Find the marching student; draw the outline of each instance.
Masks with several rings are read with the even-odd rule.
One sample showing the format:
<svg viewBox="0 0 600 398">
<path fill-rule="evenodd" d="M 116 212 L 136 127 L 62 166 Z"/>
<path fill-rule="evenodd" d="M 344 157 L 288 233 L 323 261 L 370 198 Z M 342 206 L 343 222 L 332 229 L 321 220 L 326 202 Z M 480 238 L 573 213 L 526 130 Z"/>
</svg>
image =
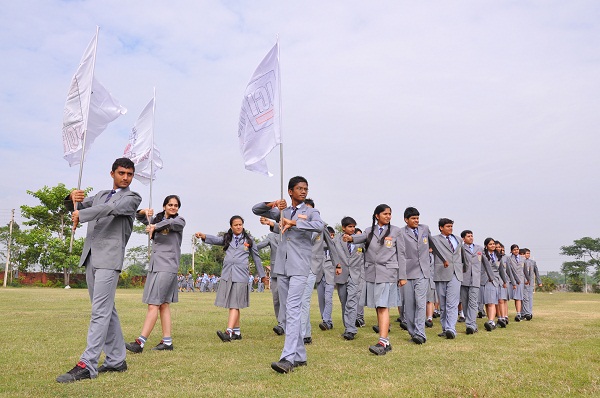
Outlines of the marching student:
<svg viewBox="0 0 600 398">
<path fill-rule="evenodd" d="M 335 287 L 335 264 L 339 264 L 341 260 L 337 259 L 337 254 L 331 250 L 333 243 L 333 236 L 335 236 L 335 230 L 331 227 L 327 225 L 322 234 L 322 241 L 321 245 L 324 251 L 321 271 L 322 275 L 321 280 L 317 274 L 317 289 L 319 305 L 322 321 L 319 325 L 319 328 L 324 331 L 333 329 L 332 313 L 333 307 L 333 294 Z"/>
<path fill-rule="evenodd" d="M 285 332 L 285 307 L 281 312 L 281 303 L 279 299 L 279 294 L 277 280 L 277 275 L 274 271 L 274 266 L 276 261 L 277 249 L 279 242 L 279 235 L 272 232 L 267 235 L 267 238 L 257 244 L 257 249 L 260 250 L 268 246 L 270 249 L 270 264 L 271 268 L 270 277 L 270 288 L 272 295 L 275 316 L 277 320 L 277 325 L 272 330 L 278 335 L 283 335 Z M 260 216 L 260 224 L 267 225 L 272 229 L 275 225 L 274 221 Z"/>
<path fill-rule="evenodd" d="M 362 298 L 361 300 L 364 283 L 364 267 L 363 270 L 361 285 L 359 288 L 359 296 L 357 308 L 357 313 L 356 326 L 359 327 L 364 327 L 365 325 L 364 314 L 364 306 L 360 303 L 362 303 Z M 355 230 L 355 234 L 362 234 L 363 231 L 360 228 L 356 227 Z"/>
<path fill-rule="evenodd" d="M 308 190 L 308 181 L 303 177 L 297 176 L 290 179 L 288 185 L 288 193 L 292 202 L 289 207 L 284 199 L 259 203 L 252 208 L 254 214 L 272 219 L 280 223 L 283 238 L 279 243 L 275 265 L 275 271 L 278 276 L 278 285 L 280 301 L 285 304 L 286 314 L 285 337 L 284 346 L 279 361 L 271 363 L 271 368 L 279 373 L 288 373 L 298 366 L 307 366 L 307 357 L 301 329 L 301 315 L 302 299 L 310 269 L 312 246 L 312 233 L 322 231 L 324 227 L 319 211 L 304 204 Z"/>
<path fill-rule="evenodd" d="M 64 202 L 66 209 L 72 212 L 72 219 L 74 228 L 79 222 L 88 223 L 87 232 L 79 266 L 84 266 L 86 270 L 86 281 L 91 303 L 91 318 L 88 330 L 86 348 L 82 354 L 79 361 L 72 369 L 56 378 L 58 383 L 68 383 L 97 377 L 98 373 L 111 372 L 122 372 L 127 370 L 125 343 L 115 303 L 115 295 L 120 273 L 122 269 L 126 246 L 131 234 L 136 211 L 141 201 L 141 196 L 129 189 L 135 172 L 135 164 L 129 158 L 119 158 L 114 161 L 110 174 L 112 181 L 112 189 L 100 191 L 92 197 L 85 197 L 84 190 L 72 190 Z M 98 368 L 98 360 L 103 350 L 106 356 L 103 364 Z"/>
<path fill-rule="evenodd" d="M 142 301 L 148 305 L 147 312 L 140 336 L 131 343 L 126 343 L 126 349 L 134 353 L 141 353 L 156 323 L 160 312 L 160 317 L 163 339 L 151 350 L 173 350 L 170 303 L 178 302 L 177 275 L 181 254 L 182 233 L 185 226 L 185 221 L 178 213 L 182 203 L 177 195 L 168 195 L 163 202 L 163 211 L 153 217 L 154 209 L 140 209 L 136 214 L 136 219 L 146 225 L 146 230 L 150 235 L 153 242 L 152 247 L 152 253 L 145 285 Z"/>
<path fill-rule="evenodd" d="M 376 355 L 384 355 L 392 349 L 388 336 L 389 330 L 389 308 L 398 306 L 398 291 L 397 286 L 404 286 L 406 282 L 406 263 L 404 241 L 401 235 L 402 231 L 397 227 L 390 224 L 392 213 L 391 207 L 385 204 L 379 204 L 373 212 L 371 227 L 367 228 L 363 234 L 357 235 L 350 235 L 344 234 L 343 241 L 358 244 L 365 243 L 365 285 L 362 301 L 370 308 L 375 308 L 377 313 L 379 333 L 380 337 L 378 343 L 369 347 L 369 351 Z"/>
<path fill-rule="evenodd" d="M 425 327 L 432 328 L 433 324 L 434 310 L 436 303 L 438 303 L 437 295 L 435 287 L 435 282 L 433 281 L 434 269 L 434 256 L 432 252 L 433 248 L 429 248 L 429 257 L 430 277 L 428 281 L 427 297 L 426 312 L 426 316 Z"/>
<path fill-rule="evenodd" d="M 498 261 L 499 271 L 501 275 L 506 275 L 503 279 L 504 283 L 500 285 L 498 296 L 498 307 L 497 311 L 498 317 L 498 323 L 502 329 L 507 326 L 509 322 L 508 315 L 508 300 L 510 299 L 515 283 L 511 270 L 507 263 L 507 256 L 505 256 L 504 245 L 500 242 L 496 240 L 496 257 Z"/>
<path fill-rule="evenodd" d="M 463 249 L 465 261 L 465 266 L 463 269 L 463 279 L 461 285 L 461 293 L 460 297 L 463 310 L 465 314 L 466 330 L 466 335 L 475 334 L 478 330 L 476 321 L 477 319 L 477 314 L 481 274 L 481 267 L 483 247 L 474 244 L 474 239 L 472 231 L 468 230 L 461 231 L 461 237 L 463 240 Z"/>
<path fill-rule="evenodd" d="M 249 265 L 249 256 L 252 255 L 258 274 L 264 283 L 266 278 L 264 269 L 256 247 L 251 236 L 246 231 L 243 225 L 244 221 L 241 216 L 235 215 L 229 221 L 230 227 L 223 237 L 219 237 L 198 232 L 194 235 L 207 244 L 223 246 L 225 254 L 221 276 L 221 281 L 218 287 L 215 301 L 215 305 L 229 309 L 227 327 L 225 331 L 217 331 L 218 337 L 224 342 L 242 339 L 240 327 L 240 310 L 249 306 L 250 289 L 248 285 Z"/>
<path fill-rule="evenodd" d="M 519 255 L 519 247 L 517 244 L 513 244 L 510 249 L 511 254 L 506 261 L 514 279 L 515 284 L 513 285 L 512 298 L 514 301 L 516 313 L 515 320 L 516 322 L 520 322 L 522 318 L 521 317 L 523 295 L 524 273 L 524 257 Z"/>
<path fill-rule="evenodd" d="M 408 331 L 412 341 L 416 344 L 422 344 L 426 342 L 425 326 L 426 318 L 427 295 L 430 284 L 430 268 L 429 241 L 431 234 L 428 226 L 419 223 L 420 217 L 419 211 L 413 207 L 407 207 L 404 212 L 404 220 L 406 224 L 401 230 L 401 236 L 404 240 L 405 250 L 407 282 L 402 288 L 404 297 L 403 303 L 404 317 Z"/>
<path fill-rule="evenodd" d="M 335 266 L 335 271 L 336 275 L 335 280 L 342 309 L 342 313 L 345 329 L 342 337 L 347 340 L 353 340 L 357 333 L 357 316 L 361 291 L 364 284 L 364 245 L 350 242 L 344 242 L 342 239 L 344 234 L 351 236 L 355 234 L 356 221 L 351 217 L 345 217 L 341 219 L 342 233 L 334 237 L 332 250 L 335 250 L 341 262 Z"/>
<path fill-rule="evenodd" d="M 529 321 L 533 318 L 533 294 L 535 289 L 535 285 L 541 287 L 542 283 L 536 261 L 530 258 L 531 254 L 530 250 L 526 248 L 522 250 L 524 250 L 525 262 L 525 276 L 526 280 L 524 300 L 524 306 L 525 304 L 525 298 L 527 298 L 527 306 L 523 310 L 525 319 Z"/>
<path fill-rule="evenodd" d="M 458 305 L 460 298 L 460 291 L 463 274 L 463 249 L 457 237 L 452 234 L 453 230 L 453 221 L 447 218 L 440 218 L 438 224 L 440 234 L 431 238 L 433 248 L 436 253 L 434 267 L 434 279 L 440 303 L 442 332 L 438 336 L 453 340 L 456 336 L 456 326 L 458 315 Z"/>
<path fill-rule="evenodd" d="M 483 301 L 486 308 L 486 312 L 488 320 L 484 324 L 485 329 L 490 332 L 497 328 L 494 321 L 496 314 L 496 309 L 499 298 L 500 288 L 502 284 L 506 287 L 506 278 L 496 254 L 496 243 L 492 238 L 488 237 L 484 242 L 485 249 L 481 264 L 481 270 L 480 279 L 482 284 L 482 288 L 484 292 L 483 297 Z M 504 321 L 500 316 L 498 319 L 499 324 Z"/>
</svg>

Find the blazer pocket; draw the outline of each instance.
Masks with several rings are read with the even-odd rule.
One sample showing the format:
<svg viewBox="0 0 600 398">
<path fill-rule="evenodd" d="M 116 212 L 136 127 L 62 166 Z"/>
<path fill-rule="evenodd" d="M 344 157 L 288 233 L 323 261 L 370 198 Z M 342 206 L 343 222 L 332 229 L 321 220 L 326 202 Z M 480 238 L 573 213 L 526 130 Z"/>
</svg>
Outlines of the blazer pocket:
<svg viewBox="0 0 600 398">
<path fill-rule="evenodd" d="M 396 262 L 390 262 L 386 263 L 386 268 L 393 269 L 398 269 L 399 267 L 398 263 Z"/>
</svg>

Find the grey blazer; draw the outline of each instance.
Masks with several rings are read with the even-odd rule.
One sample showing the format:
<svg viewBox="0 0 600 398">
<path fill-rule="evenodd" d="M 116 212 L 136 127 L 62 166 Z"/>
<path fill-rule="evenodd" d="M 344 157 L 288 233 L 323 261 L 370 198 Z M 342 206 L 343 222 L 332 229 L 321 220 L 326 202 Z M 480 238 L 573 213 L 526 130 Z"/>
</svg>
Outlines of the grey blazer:
<svg viewBox="0 0 600 398">
<path fill-rule="evenodd" d="M 277 248 L 279 243 L 279 234 L 273 233 L 269 233 L 265 239 L 257 244 L 257 250 L 260 250 L 268 246 L 270 247 L 270 259 L 271 273 L 271 277 L 277 277 L 273 269 L 276 259 L 277 252 Z"/>
<path fill-rule="evenodd" d="M 500 266 L 501 270 L 503 270 L 505 275 L 506 275 L 508 282 L 506 283 L 510 283 L 512 286 L 516 286 L 517 283 L 516 283 L 514 275 L 513 275 L 511 267 L 508 264 L 508 256 L 504 255 L 501 259 L 500 262 Z"/>
<path fill-rule="evenodd" d="M 347 283 L 349 278 L 352 278 L 352 280 L 355 284 L 359 284 L 360 280 L 364 278 L 364 244 L 360 244 L 354 243 L 354 246 L 351 252 L 348 251 L 347 243 L 342 241 L 343 234 L 339 234 L 334 238 L 333 248 L 340 260 L 339 264 L 341 265 L 342 269 L 341 275 L 335 275 L 335 283 L 343 284 Z"/>
<path fill-rule="evenodd" d="M 500 282 L 506 283 L 506 278 L 505 274 L 502 270 L 502 268 L 497 260 L 492 262 L 488 259 L 483 252 L 481 263 L 480 286 L 484 286 L 487 282 L 491 282 L 496 287 L 500 286 Z"/>
<path fill-rule="evenodd" d="M 537 285 L 541 284 L 541 281 L 537 267 L 536 261 L 530 259 L 526 259 L 524 263 L 524 272 L 525 280 L 531 285 L 537 284 Z"/>
<path fill-rule="evenodd" d="M 453 275 L 456 275 L 457 279 L 462 282 L 463 278 L 463 248 L 460 240 L 455 237 L 458 244 L 453 253 L 446 237 L 441 234 L 431 237 L 431 241 L 443 257 L 449 264 L 447 268 L 444 267 L 443 262 L 438 256 L 434 256 L 434 282 L 447 282 L 451 281 Z"/>
<path fill-rule="evenodd" d="M 481 267 L 484 248 L 481 246 L 475 244 L 472 252 L 470 251 L 469 246 L 463 243 L 463 248 L 466 267 L 463 273 L 463 279 L 461 285 L 464 286 L 468 286 L 479 287 L 480 285 L 482 271 Z"/>
<path fill-rule="evenodd" d="M 402 228 L 402 234 L 405 244 L 405 249 L 407 276 L 408 279 L 430 278 L 429 239 L 432 237 L 428 226 L 426 225 L 418 224 L 418 238 L 416 237 L 412 229 L 407 226 Z"/>
<path fill-rule="evenodd" d="M 308 276 L 310 268 L 312 253 L 312 233 L 322 231 L 324 227 L 324 223 L 321 219 L 319 211 L 302 204 L 292 219 L 296 221 L 297 225 L 289 229 L 284 233 L 283 238 L 279 243 L 275 265 L 275 273 L 288 276 L 299 275 Z M 252 210 L 254 214 L 272 219 L 279 222 L 280 218 L 280 210 L 276 208 L 270 208 L 266 203 L 262 202 L 255 205 Z M 292 212 L 291 206 L 283 210 L 284 217 L 290 219 Z"/>
<path fill-rule="evenodd" d="M 79 265 L 83 266 L 89 254 L 93 253 L 92 259 L 94 268 L 122 270 L 126 246 L 131 234 L 136 211 L 142 199 L 138 193 L 132 191 L 127 187 L 116 192 L 107 203 L 103 203 L 111 190 L 102 191 L 91 197 L 86 197 L 83 202 L 76 204 L 79 211 L 79 222 L 88 223 L 86 237 Z M 66 209 L 74 211 L 74 204 L 68 196 L 64 202 Z"/>
<path fill-rule="evenodd" d="M 221 274 L 221 279 L 226 281 L 239 282 L 243 282 L 247 283 L 250 275 L 249 266 L 249 255 L 251 254 L 255 263 L 258 274 L 261 278 L 265 276 L 265 272 L 260 258 L 258 254 L 257 244 L 253 244 L 249 250 L 248 243 L 243 238 L 236 247 L 233 239 L 226 251 Z M 224 238 L 210 235 L 206 235 L 205 243 L 215 245 L 224 246 Z"/>
<path fill-rule="evenodd" d="M 406 267 L 405 244 L 401 229 L 395 226 L 388 224 L 385 228 L 390 228 L 390 233 L 385 239 L 383 244 L 379 244 L 379 236 L 377 231 L 373 234 L 368 248 L 365 254 L 365 281 L 373 283 L 397 283 L 400 279 L 407 280 Z M 364 233 L 352 236 L 354 243 L 359 244 L 366 242 L 371 230 L 369 226 Z M 383 229 L 382 236 L 386 234 L 386 229 Z"/>
<path fill-rule="evenodd" d="M 507 257 L 506 263 L 512 274 L 514 281 L 517 285 L 523 283 L 525 278 L 524 271 L 524 257 L 520 256 L 518 264 L 515 260 L 512 254 L 504 257 Z"/>
<path fill-rule="evenodd" d="M 176 274 L 178 273 L 181 254 L 182 232 L 185 226 L 185 221 L 182 217 L 178 216 L 174 218 L 166 218 L 155 224 L 155 231 L 152 248 L 152 253 L 149 266 L 149 272 L 167 272 Z M 136 212 L 137 220 L 148 226 L 148 220 L 146 216 Z M 155 217 L 153 217 L 150 223 L 154 223 Z"/>
</svg>

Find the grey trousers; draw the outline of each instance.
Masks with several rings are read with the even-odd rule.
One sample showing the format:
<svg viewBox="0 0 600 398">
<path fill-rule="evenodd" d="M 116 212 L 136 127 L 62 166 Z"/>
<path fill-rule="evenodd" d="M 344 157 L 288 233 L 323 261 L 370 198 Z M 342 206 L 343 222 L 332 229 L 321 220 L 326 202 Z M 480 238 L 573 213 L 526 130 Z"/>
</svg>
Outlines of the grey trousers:
<svg viewBox="0 0 600 398">
<path fill-rule="evenodd" d="M 286 314 L 286 321 L 284 346 L 279 360 L 286 360 L 292 363 L 296 361 L 306 361 L 307 357 L 301 326 L 301 319 L 302 299 L 307 283 L 307 275 L 293 276 L 278 275 L 279 293 L 280 301 L 285 302 Z"/>
<path fill-rule="evenodd" d="M 523 297 L 521 315 L 525 315 L 532 314 L 533 300 L 533 289 L 534 291 L 533 285 L 529 284 L 530 285 L 523 285 Z"/>
<path fill-rule="evenodd" d="M 317 283 L 317 289 L 319 305 L 320 310 L 322 319 L 324 323 L 332 324 L 333 292 L 335 286 L 327 283 L 325 277 L 323 277 L 320 282 Z"/>
<path fill-rule="evenodd" d="M 460 300 L 460 293 L 461 283 L 457 278 L 455 274 L 450 281 L 436 281 L 436 291 L 437 291 L 440 303 L 440 321 L 442 326 L 442 330 L 444 331 L 451 330 L 456 336 L 456 325 L 458 318 L 458 304 Z"/>
<path fill-rule="evenodd" d="M 312 336 L 312 330 L 310 320 L 310 306 L 311 300 L 315 285 L 316 275 L 309 271 L 309 275 L 307 277 L 305 289 L 303 293 L 302 301 L 301 316 L 301 327 L 303 338 Z M 282 300 L 280 294 L 280 298 L 282 305 L 286 302 Z"/>
<path fill-rule="evenodd" d="M 115 305 L 115 294 L 120 274 L 118 270 L 105 269 L 92 267 L 91 254 L 85 262 L 86 268 L 86 280 L 92 306 L 91 311 L 91 319 L 88 331 L 86 348 L 81 356 L 80 361 L 84 362 L 89 370 L 92 378 L 97 377 L 98 360 L 103 350 L 106 356 L 104 364 L 110 367 L 115 367 L 121 364 L 126 358 L 125 342 Z"/>
<path fill-rule="evenodd" d="M 462 308 L 465 315 L 465 322 L 466 326 L 477 330 L 477 322 L 476 324 L 477 317 L 479 297 L 480 296 L 479 292 L 480 290 L 479 286 L 461 286 L 460 300 L 462 304 Z"/>
<path fill-rule="evenodd" d="M 404 320 L 407 324 L 407 331 L 412 338 L 416 335 L 426 339 L 425 328 L 426 313 L 427 293 L 430 288 L 429 278 L 420 278 L 416 279 L 409 279 L 402 289 L 404 297 L 403 300 L 403 308 Z"/>
<path fill-rule="evenodd" d="M 274 312 L 279 326 L 285 329 L 285 305 L 284 310 L 280 312 L 281 304 L 280 305 L 279 293 L 278 288 L 277 277 L 272 274 L 271 273 L 270 288 L 272 294 L 274 311 Z"/>
<path fill-rule="evenodd" d="M 345 329 L 345 332 L 357 333 L 356 321 L 358 312 L 358 306 L 361 294 L 360 286 L 353 281 L 350 276 L 346 284 L 337 284 L 338 293 L 343 313 L 343 321 Z"/>
</svg>

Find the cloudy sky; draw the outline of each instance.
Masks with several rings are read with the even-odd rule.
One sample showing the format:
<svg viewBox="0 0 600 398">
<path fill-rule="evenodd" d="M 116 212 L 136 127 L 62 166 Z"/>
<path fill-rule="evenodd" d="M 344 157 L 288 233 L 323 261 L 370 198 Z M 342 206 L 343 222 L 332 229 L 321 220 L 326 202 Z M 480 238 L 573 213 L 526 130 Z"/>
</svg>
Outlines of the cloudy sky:
<svg viewBox="0 0 600 398">
<path fill-rule="evenodd" d="M 600 237 L 597 184 L 600 111 L 600 4 L 595 1 L 463 1 L 432 3 L 401 1 L 169 1 L 21 1 L 5 2 L 0 17 L 0 147 L 3 174 L 0 180 L 0 223 L 7 224 L 11 208 L 37 203 L 25 192 L 60 183 L 76 187 L 79 167 L 70 168 L 63 158 L 61 135 L 63 109 L 70 81 L 98 24 L 100 30 L 95 75 L 129 111 L 110 125 L 86 155 L 82 186 L 100 190 L 110 188 L 110 164 L 122 154 L 132 127 L 156 86 L 155 140 L 165 163 L 153 187 L 153 205 L 160 204 L 167 194 L 179 194 L 187 224 L 183 252 L 190 252 L 192 232 L 216 233 L 226 228 L 233 213 L 246 217 L 246 227 L 258 238 L 267 232 L 250 212 L 253 204 L 280 196 L 279 152 L 275 150 L 267 159 L 274 178 L 245 171 L 236 138 L 242 94 L 253 71 L 280 35 L 285 179 L 301 174 L 309 180 L 310 194 L 325 221 L 334 224 L 351 214 L 363 229 L 370 225 L 373 208 L 382 202 L 392 206 L 394 224 L 403 226 L 402 213 L 406 206 L 415 206 L 434 232 L 440 217 L 455 219 L 455 232 L 472 228 L 478 243 L 490 235 L 508 246 L 513 243 L 530 248 L 542 271 L 558 270 L 563 261 L 558 248 L 584 236 Z M 149 189 L 136 180 L 132 185 L 148 205 Z M 145 243 L 144 236 L 135 236 L 129 246 Z"/>
</svg>

